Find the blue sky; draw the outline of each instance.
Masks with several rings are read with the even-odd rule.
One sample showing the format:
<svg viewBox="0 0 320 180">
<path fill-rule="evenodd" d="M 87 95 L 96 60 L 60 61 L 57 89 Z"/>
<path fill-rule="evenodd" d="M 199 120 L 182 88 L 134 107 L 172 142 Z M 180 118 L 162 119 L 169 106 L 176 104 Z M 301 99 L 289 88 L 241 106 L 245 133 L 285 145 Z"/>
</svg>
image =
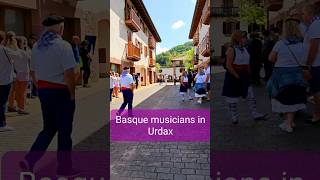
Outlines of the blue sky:
<svg viewBox="0 0 320 180">
<path fill-rule="evenodd" d="M 196 0 L 143 0 L 144 3 L 161 37 L 162 42 L 157 44 L 157 54 L 167 50 L 177 45 L 182 44 L 189 41 L 188 37 L 193 15 L 195 6 Z"/>
</svg>

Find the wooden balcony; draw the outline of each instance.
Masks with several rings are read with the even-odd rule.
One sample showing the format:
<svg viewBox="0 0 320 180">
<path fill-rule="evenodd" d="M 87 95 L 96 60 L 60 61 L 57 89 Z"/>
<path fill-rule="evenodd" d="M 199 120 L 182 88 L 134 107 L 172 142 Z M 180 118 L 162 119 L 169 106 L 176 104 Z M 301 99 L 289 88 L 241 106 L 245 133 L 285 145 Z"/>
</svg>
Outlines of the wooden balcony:
<svg viewBox="0 0 320 180">
<path fill-rule="evenodd" d="M 198 28 L 194 35 L 193 40 L 193 46 L 197 46 L 199 43 L 199 28 Z"/>
<path fill-rule="evenodd" d="M 213 7 L 212 10 L 212 16 L 215 17 L 236 17 L 240 16 L 240 8 L 236 7 Z"/>
<path fill-rule="evenodd" d="M 211 10 L 210 11 L 211 7 L 210 2 L 212 0 L 206 0 L 206 3 L 204 8 L 203 9 L 202 17 L 203 19 L 203 24 L 208 25 L 210 24 L 210 20 Z"/>
<path fill-rule="evenodd" d="M 265 0 L 265 6 L 268 11 L 276 11 L 280 10 L 283 6 L 283 0 Z"/>
<path fill-rule="evenodd" d="M 207 33 L 203 39 L 202 40 L 200 44 L 199 43 L 199 48 L 201 55 L 205 57 L 209 57 L 211 53 L 210 52 L 210 36 L 208 31 Z"/>
<path fill-rule="evenodd" d="M 154 58 L 150 57 L 149 60 L 149 67 L 155 67 L 156 63 L 156 60 Z"/>
<path fill-rule="evenodd" d="M 136 32 L 140 31 L 140 19 L 137 15 L 135 11 L 132 9 L 130 9 L 126 8 L 125 13 L 126 11 L 125 16 L 125 23 L 128 27 L 129 28 L 134 32 Z"/>
<path fill-rule="evenodd" d="M 128 42 L 127 53 L 127 59 L 134 61 L 139 61 L 141 58 L 140 48 L 134 45 L 133 42 Z"/>
<path fill-rule="evenodd" d="M 153 36 L 149 36 L 148 42 L 150 50 L 151 49 L 155 49 L 156 47 L 156 41 L 154 37 Z"/>
</svg>

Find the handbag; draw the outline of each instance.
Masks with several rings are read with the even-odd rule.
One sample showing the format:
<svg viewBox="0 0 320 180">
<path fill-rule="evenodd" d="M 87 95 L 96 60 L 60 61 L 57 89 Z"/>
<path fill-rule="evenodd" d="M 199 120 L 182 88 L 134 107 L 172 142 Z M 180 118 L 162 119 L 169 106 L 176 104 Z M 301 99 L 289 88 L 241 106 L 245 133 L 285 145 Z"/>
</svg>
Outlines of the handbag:
<svg viewBox="0 0 320 180">
<path fill-rule="evenodd" d="M 301 69 L 303 74 L 304 79 L 307 81 L 311 80 L 311 78 L 308 73 L 307 70 L 308 72 L 308 66 L 304 65 L 301 64 L 298 60 L 298 59 L 289 46 L 290 45 L 288 45 L 284 42 L 283 42 L 287 47 L 289 51 L 293 57 L 294 59 Z"/>
</svg>

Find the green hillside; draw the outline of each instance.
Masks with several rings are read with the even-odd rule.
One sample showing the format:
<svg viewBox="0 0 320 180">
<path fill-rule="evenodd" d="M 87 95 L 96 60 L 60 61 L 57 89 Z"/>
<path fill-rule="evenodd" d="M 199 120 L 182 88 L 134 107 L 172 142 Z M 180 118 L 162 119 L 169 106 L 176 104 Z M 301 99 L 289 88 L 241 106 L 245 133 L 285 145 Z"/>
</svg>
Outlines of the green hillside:
<svg viewBox="0 0 320 180">
<path fill-rule="evenodd" d="M 172 59 L 182 57 L 186 57 L 184 64 L 187 68 L 191 68 L 192 66 L 192 61 L 194 53 L 194 49 L 191 41 L 190 41 L 180 45 L 176 46 L 167 51 L 157 55 L 156 58 L 157 63 L 162 67 L 171 67 L 172 63 L 171 62 Z"/>
</svg>

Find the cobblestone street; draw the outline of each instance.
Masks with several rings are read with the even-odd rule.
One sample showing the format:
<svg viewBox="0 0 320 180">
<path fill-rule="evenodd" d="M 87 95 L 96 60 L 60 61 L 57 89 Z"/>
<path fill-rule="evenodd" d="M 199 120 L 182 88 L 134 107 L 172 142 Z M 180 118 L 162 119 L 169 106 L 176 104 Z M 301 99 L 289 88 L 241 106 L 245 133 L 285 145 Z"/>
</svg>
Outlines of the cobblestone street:
<svg viewBox="0 0 320 180">
<path fill-rule="evenodd" d="M 209 155 L 210 147 L 209 143 L 187 143 L 179 142 L 135 143 L 125 143 L 111 142 L 111 180 L 140 179 L 154 179 L 201 180 L 209 179 L 210 172 L 209 170 L 210 166 Z M 209 108 L 209 102 L 206 102 L 201 105 L 197 104 L 195 100 L 191 101 L 182 102 L 178 92 L 179 86 L 168 85 L 160 89 L 154 94 L 139 104 L 134 108 L 171 109 L 188 109 Z M 141 92 L 135 94 L 136 99 L 141 98 Z"/>
<path fill-rule="evenodd" d="M 241 100 L 238 106 L 239 108 L 239 124 L 235 126 L 231 122 L 230 116 L 224 97 L 221 96 L 224 77 L 224 73 L 219 73 L 214 75 L 214 94 L 213 103 L 211 107 L 211 114 L 213 114 L 212 124 L 213 128 L 211 142 L 214 150 L 223 151 L 247 151 L 256 150 L 260 151 L 279 150 L 289 151 L 291 150 L 295 151 L 316 150 L 320 150 L 320 144 L 314 142 L 319 142 L 320 138 L 320 125 L 314 126 L 303 122 L 308 118 L 306 113 L 301 113 L 297 114 L 296 121 L 297 126 L 294 132 L 290 134 L 281 131 L 278 125 L 282 122 L 280 116 L 271 112 L 271 104 L 264 85 L 258 87 L 254 87 L 254 90 L 257 100 L 259 112 L 268 113 L 268 121 L 255 122 L 252 118 L 248 107 L 245 100 Z M 312 107 L 308 107 L 309 115 Z"/>
</svg>

